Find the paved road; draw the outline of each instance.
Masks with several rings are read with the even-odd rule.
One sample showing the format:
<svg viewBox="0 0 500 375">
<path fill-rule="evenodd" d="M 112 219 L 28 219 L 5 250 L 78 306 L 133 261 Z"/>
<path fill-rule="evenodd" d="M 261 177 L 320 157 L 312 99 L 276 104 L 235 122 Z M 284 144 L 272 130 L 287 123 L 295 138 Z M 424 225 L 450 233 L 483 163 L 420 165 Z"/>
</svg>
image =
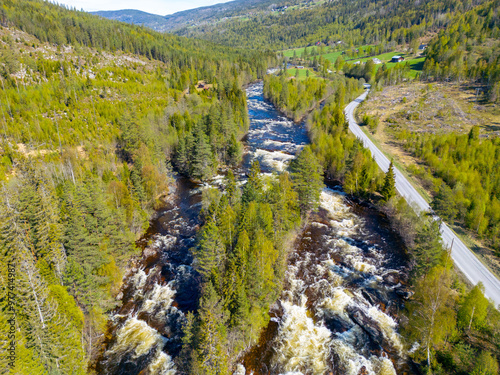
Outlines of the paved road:
<svg viewBox="0 0 500 375">
<path fill-rule="evenodd" d="M 441 226 L 442 240 L 446 247 L 452 248 L 451 254 L 455 264 L 459 269 L 474 285 L 480 282 L 484 283 L 486 296 L 492 300 L 496 306 L 500 306 L 500 280 L 488 270 L 454 233 L 444 222 Z M 361 129 L 356 122 L 353 115 L 355 108 L 367 97 L 368 89 L 362 95 L 346 106 L 345 111 L 349 124 L 349 128 L 364 144 L 364 146 L 370 149 L 379 167 L 385 172 L 389 169 L 390 161 L 374 144 Z M 411 206 L 418 212 L 430 211 L 430 206 L 402 174 L 397 168 L 395 168 L 396 182 L 396 188 L 400 195 L 404 197 L 410 206 Z"/>
</svg>

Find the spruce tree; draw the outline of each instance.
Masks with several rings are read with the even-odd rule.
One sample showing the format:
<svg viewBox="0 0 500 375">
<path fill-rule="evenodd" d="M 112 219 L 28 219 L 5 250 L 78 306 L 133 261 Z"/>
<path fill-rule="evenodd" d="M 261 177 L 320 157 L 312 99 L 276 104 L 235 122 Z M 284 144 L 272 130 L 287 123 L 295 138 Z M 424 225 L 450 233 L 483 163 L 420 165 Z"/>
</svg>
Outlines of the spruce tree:
<svg viewBox="0 0 500 375">
<path fill-rule="evenodd" d="M 205 226 L 201 235 L 201 239 L 197 250 L 198 268 L 200 273 L 207 279 L 214 275 L 218 275 L 220 268 L 225 260 L 225 253 L 223 243 L 220 237 L 218 228 L 215 222 L 210 220 Z"/>
<path fill-rule="evenodd" d="M 194 178 L 199 180 L 203 180 L 213 175 L 213 164 L 212 159 L 213 157 L 210 145 L 209 146 L 208 138 L 203 131 L 197 130 L 195 136 L 193 150 L 193 155 L 191 165 L 190 175 Z"/>
<path fill-rule="evenodd" d="M 253 201 L 257 201 L 260 199 L 263 192 L 263 188 L 262 179 L 260 175 L 260 164 L 257 159 L 253 161 L 249 174 L 248 182 L 243 186 L 242 203 L 248 203 Z"/>
<path fill-rule="evenodd" d="M 306 213 L 307 211 L 316 209 L 319 205 L 319 199 L 321 191 L 323 187 L 323 170 L 314 153 L 312 152 L 310 147 L 306 146 L 292 162 L 290 165 L 292 180 L 293 178 L 294 188 L 298 194 L 300 208 L 302 213 Z"/>
<path fill-rule="evenodd" d="M 228 371 L 228 358 L 224 346 L 227 334 L 225 325 L 229 317 L 227 311 L 224 310 L 224 303 L 218 295 L 212 283 L 207 282 L 200 305 L 200 310 L 199 314 L 200 322 L 200 332 L 198 353 L 200 365 L 204 375 L 215 375 L 226 374 Z"/>
<path fill-rule="evenodd" d="M 446 221 L 453 221 L 458 213 L 458 210 L 454 202 L 452 189 L 446 184 L 442 183 L 437 193 L 432 200 L 431 205 L 436 212 Z"/>
<path fill-rule="evenodd" d="M 385 201 L 389 200 L 396 195 L 395 178 L 394 167 L 392 161 L 391 162 L 389 168 L 385 176 L 381 190 L 381 193 Z"/>
</svg>

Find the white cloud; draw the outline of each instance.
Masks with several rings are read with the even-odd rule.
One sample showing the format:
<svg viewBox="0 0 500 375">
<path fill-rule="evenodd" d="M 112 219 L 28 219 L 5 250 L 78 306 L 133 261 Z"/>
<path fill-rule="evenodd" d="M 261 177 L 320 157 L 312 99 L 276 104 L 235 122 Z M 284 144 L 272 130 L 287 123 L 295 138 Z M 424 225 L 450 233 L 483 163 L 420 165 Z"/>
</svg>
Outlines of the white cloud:
<svg viewBox="0 0 500 375">
<path fill-rule="evenodd" d="M 226 2 L 231 0 L 143 0 L 139 1 L 135 0 L 53 0 L 53 2 L 66 5 L 79 10 L 91 11 L 106 10 L 136 9 L 155 14 L 164 15 L 171 14 L 183 10 L 212 5 Z"/>
</svg>

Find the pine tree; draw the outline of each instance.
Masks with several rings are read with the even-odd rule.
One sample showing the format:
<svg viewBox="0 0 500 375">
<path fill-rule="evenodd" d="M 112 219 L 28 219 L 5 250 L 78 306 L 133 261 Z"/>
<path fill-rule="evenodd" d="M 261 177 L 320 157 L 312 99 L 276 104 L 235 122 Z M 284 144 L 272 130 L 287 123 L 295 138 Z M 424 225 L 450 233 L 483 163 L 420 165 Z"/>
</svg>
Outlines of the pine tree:
<svg viewBox="0 0 500 375">
<path fill-rule="evenodd" d="M 236 166 L 241 161 L 242 153 L 243 155 L 243 150 L 241 144 L 237 141 L 236 137 L 233 132 L 230 139 L 229 144 L 227 151 L 227 158 L 230 165 Z"/>
<path fill-rule="evenodd" d="M 439 231 L 439 221 L 433 221 L 426 223 L 417 229 L 414 244 L 411 254 L 413 259 L 414 267 L 412 271 L 417 278 L 425 274 L 433 267 L 440 263 L 445 253 Z"/>
<path fill-rule="evenodd" d="M 237 201 L 239 197 L 238 196 L 239 190 L 236 184 L 236 180 L 233 172 L 230 168 L 225 178 L 226 182 L 225 191 L 229 201 L 229 204 L 234 205 Z"/>
<path fill-rule="evenodd" d="M 431 205 L 436 212 L 440 215 L 443 220 L 448 221 L 453 221 L 458 213 L 457 207 L 454 201 L 452 189 L 446 184 L 442 183 L 439 188 L 438 193 L 434 197 L 431 203 Z"/>
<path fill-rule="evenodd" d="M 176 165 L 179 170 L 179 172 L 183 174 L 187 174 L 189 170 L 189 155 L 185 137 L 181 136 L 179 140 L 179 142 L 176 149 Z"/>
</svg>

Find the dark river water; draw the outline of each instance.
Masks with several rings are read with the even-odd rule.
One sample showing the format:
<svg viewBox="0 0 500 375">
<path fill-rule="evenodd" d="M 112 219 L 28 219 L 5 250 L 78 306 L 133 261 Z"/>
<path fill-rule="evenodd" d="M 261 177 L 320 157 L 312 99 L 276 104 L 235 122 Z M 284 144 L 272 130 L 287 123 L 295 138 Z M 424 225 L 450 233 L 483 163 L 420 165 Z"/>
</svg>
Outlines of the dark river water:
<svg viewBox="0 0 500 375">
<path fill-rule="evenodd" d="M 271 320 L 263 331 L 259 342 L 238 359 L 235 374 L 344 374 L 349 375 L 410 373 L 406 352 L 398 332 L 397 316 L 403 302 L 400 296 L 405 294 L 407 263 L 401 243 L 391 232 L 387 222 L 376 212 L 353 203 L 339 190 L 325 187 L 321 195 L 321 206 L 298 237 L 290 251 L 285 287 L 279 299 L 270 309 Z M 145 252 L 126 277 L 120 298 L 121 305 L 112 316 L 105 351 L 95 366 L 99 374 L 176 374 L 174 360 L 181 348 L 181 329 L 186 312 L 195 309 L 198 298 L 200 278 L 191 266 L 193 260 L 189 251 L 199 225 L 198 218 L 202 187 L 179 176 L 176 181 L 176 190 L 171 199 L 152 222 L 147 234 L 139 242 Z M 264 173 L 283 170 L 296 152 L 309 142 L 305 125 L 291 122 L 264 99 L 261 82 L 250 85 L 247 89 L 250 129 L 245 139 L 247 147 L 241 174 L 246 172 L 251 161 L 257 157 Z M 221 179 L 219 175 L 211 184 L 216 186 Z"/>
</svg>

